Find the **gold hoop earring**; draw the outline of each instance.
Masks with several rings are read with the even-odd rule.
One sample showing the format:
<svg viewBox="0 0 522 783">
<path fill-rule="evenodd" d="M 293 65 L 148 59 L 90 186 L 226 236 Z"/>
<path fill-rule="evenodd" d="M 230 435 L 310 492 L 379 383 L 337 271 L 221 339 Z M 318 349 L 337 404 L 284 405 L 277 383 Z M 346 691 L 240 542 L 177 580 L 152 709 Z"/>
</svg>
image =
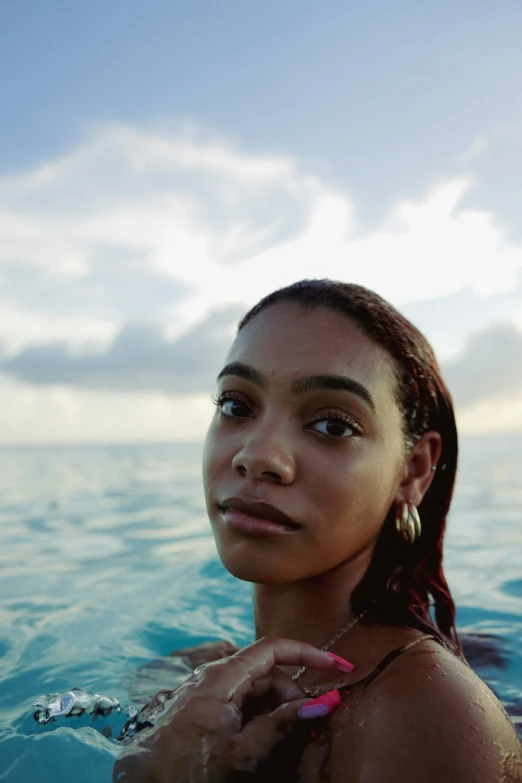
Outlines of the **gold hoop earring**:
<svg viewBox="0 0 522 783">
<path fill-rule="evenodd" d="M 416 506 L 412 503 L 408 501 L 404 501 L 401 506 L 397 507 L 396 514 L 396 529 L 403 537 L 407 541 L 412 544 L 421 535 L 422 529 L 420 518 Z"/>
</svg>

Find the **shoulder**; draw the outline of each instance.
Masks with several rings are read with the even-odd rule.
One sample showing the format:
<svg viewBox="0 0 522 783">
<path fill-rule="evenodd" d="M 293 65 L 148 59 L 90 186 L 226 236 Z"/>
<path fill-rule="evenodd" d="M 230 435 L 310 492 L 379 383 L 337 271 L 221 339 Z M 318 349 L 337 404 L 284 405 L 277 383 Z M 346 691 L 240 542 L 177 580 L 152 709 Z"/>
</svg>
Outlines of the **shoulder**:
<svg viewBox="0 0 522 783">
<path fill-rule="evenodd" d="M 332 722 L 332 783 L 346 783 L 346 765 L 349 760 L 352 779 L 358 783 L 370 783 L 377 780 L 389 783 L 410 783 L 421 780 L 425 783 L 489 783 L 494 780 L 515 783 L 522 781 L 522 746 L 502 706 L 492 692 L 466 664 L 434 642 L 424 641 L 412 648 L 396 659 L 377 680 L 369 686 L 355 708 L 356 715 L 350 715 L 350 704 L 342 705 Z"/>
</svg>

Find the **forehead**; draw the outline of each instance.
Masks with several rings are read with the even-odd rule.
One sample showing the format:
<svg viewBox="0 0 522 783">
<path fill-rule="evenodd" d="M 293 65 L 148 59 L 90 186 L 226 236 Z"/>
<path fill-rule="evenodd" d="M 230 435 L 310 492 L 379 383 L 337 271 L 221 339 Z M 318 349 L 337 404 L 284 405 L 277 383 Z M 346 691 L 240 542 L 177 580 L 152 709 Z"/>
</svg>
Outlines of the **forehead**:
<svg viewBox="0 0 522 783">
<path fill-rule="evenodd" d="M 307 308 L 292 302 L 283 302 L 268 307 L 252 319 L 238 334 L 227 357 L 227 362 L 236 361 L 251 365 L 265 376 L 268 381 L 282 381 L 310 375 L 323 374 L 345 375 L 368 385 L 375 397 L 392 395 L 396 385 L 392 359 L 385 351 L 362 332 L 354 321 L 343 315 L 325 307 Z"/>
</svg>

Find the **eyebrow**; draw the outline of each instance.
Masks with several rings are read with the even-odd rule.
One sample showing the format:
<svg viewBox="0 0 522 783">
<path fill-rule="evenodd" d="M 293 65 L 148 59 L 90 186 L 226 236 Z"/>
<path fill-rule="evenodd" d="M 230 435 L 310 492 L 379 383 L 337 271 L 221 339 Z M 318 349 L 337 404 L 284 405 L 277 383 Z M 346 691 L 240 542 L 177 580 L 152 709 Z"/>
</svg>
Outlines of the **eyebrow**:
<svg viewBox="0 0 522 783">
<path fill-rule="evenodd" d="M 239 362 L 233 362 L 226 365 L 219 374 L 217 378 L 218 381 L 224 377 L 230 375 L 234 375 L 250 382 L 262 389 L 266 389 L 266 384 L 261 374 L 250 366 Z"/>
<path fill-rule="evenodd" d="M 359 397 L 375 412 L 375 404 L 370 393 L 364 385 L 348 377 L 338 375 L 325 374 L 321 375 L 316 375 L 295 381 L 292 388 L 296 394 L 300 394 L 317 390 L 341 390 L 346 391 Z"/>
<path fill-rule="evenodd" d="M 292 390 L 296 395 L 318 390 L 337 390 L 346 391 L 362 399 L 375 414 L 376 409 L 374 401 L 368 389 L 361 383 L 345 376 L 330 374 L 320 374 L 297 380 L 292 384 Z M 251 366 L 238 362 L 232 362 L 224 367 L 218 376 L 218 381 L 225 376 L 234 375 L 252 383 L 262 389 L 266 391 L 267 385 L 262 375 Z"/>
</svg>

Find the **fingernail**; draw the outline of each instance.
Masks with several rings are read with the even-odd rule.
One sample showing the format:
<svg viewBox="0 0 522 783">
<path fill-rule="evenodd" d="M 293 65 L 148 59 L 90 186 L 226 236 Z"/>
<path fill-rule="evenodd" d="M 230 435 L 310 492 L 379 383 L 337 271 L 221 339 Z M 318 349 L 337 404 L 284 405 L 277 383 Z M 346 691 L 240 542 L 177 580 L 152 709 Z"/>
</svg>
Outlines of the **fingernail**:
<svg viewBox="0 0 522 783">
<path fill-rule="evenodd" d="M 350 672 L 354 670 L 355 666 L 350 662 L 331 652 L 325 653 L 334 660 L 336 665 L 335 668 L 341 671 L 346 672 Z"/>
<path fill-rule="evenodd" d="M 298 711 L 298 717 L 303 718 L 312 718 L 321 717 L 329 714 L 335 710 L 340 705 L 341 701 L 339 691 L 334 689 L 309 702 Z"/>
<path fill-rule="evenodd" d="M 304 719 L 311 719 L 328 715 L 330 711 L 326 704 L 313 704 L 311 703 L 300 708 L 298 712 L 298 717 Z"/>
<path fill-rule="evenodd" d="M 320 696 L 313 701 L 320 704 L 325 704 L 332 710 L 339 706 L 341 704 L 341 700 L 339 690 L 335 689 Z"/>
</svg>

